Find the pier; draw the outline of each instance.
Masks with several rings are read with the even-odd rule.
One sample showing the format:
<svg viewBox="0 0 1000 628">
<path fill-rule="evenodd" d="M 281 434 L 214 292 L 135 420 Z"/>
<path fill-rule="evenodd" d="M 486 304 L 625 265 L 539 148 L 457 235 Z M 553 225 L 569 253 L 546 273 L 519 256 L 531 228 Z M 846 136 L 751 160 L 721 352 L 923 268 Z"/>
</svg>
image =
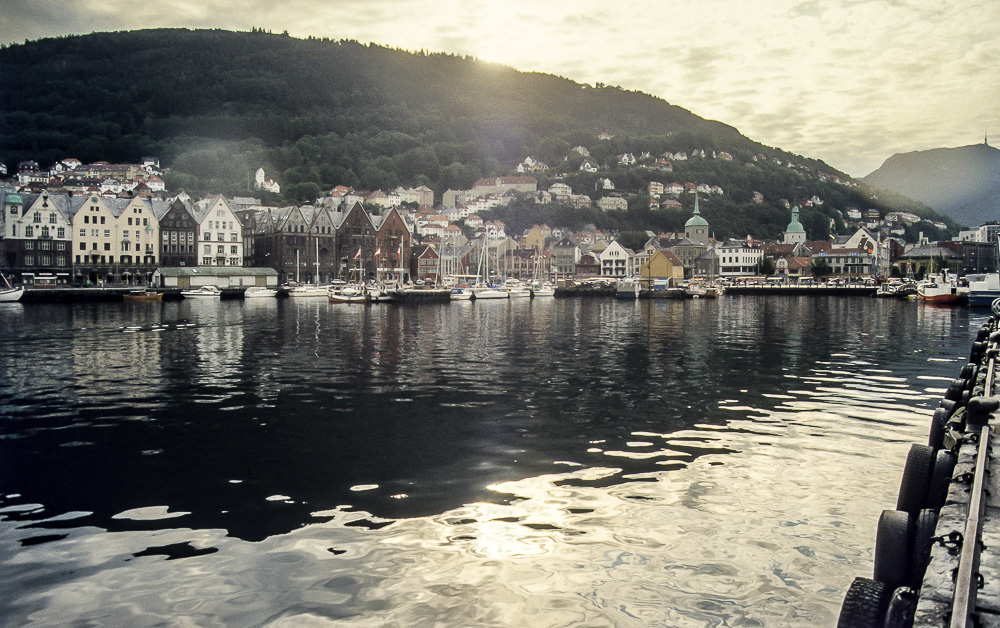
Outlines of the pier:
<svg viewBox="0 0 1000 628">
<path fill-rule="evenodd" d="M 968 362 L 952 382 L 932 417 L 927 444 L 912 444 L 905 464 L 896 508 L 883 511 L 877 523 L 874 563 L 871 577 L 857 577 L 844 597 L 838 627 L 961 627 L 1000 626 L 1000 472 L 1000 454 L 991 444 L 998 426 L 1000 399 L 996 398 L 997 358 L 1000 353 L 1000 317 L 995 314 L 978 331 Z"/>
</svg>

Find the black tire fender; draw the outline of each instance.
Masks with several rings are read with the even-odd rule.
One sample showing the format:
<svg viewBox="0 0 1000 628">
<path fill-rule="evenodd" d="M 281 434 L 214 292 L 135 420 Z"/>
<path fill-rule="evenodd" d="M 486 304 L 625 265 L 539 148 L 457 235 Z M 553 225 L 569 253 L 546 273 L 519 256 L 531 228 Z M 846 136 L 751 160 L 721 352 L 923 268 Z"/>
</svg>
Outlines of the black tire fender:
<svg viewBox="0 0 1000 628">
<path fill-rule="evenodd" d="M 912 561 L 915 532 L 915 520 L 911 513 L 899 510 L 884 510 L 879 519 L 876 536 L 873 580 L 886 584 L 890 590 L 909 585 L 912 580 Z"/>
<path fill-rule="evenodd" d="M 858 577 L 854 579 L 845 596 L 837 624 L 837 628 L 883 628 L 893 590 L 883 583 L 867 578 Z"/>
<path fill-rule="evenodd" d="M 929 486 L 933 469 L 935 452 L 933 448 L 925 445 L 913 444 L 909 451 L 902 476 L 896 509 L 908 512 L 915 516 L 927 504 Z"/>
</svg>

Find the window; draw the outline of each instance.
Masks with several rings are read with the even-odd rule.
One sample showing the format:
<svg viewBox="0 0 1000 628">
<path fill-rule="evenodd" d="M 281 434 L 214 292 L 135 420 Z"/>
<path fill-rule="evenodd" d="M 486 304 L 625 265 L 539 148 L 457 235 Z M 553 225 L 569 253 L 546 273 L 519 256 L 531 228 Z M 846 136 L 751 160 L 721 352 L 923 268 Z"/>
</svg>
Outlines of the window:
<svg viewBox="0 0 1000 628">
<path fill-rule="evenodd" d="M 29 254 L 24 256 L 24 263 L 26 266 L 30 266 L 34 265 L 34 256 Z"/>
<path fill-rule="evenodd" d="M 106 251 L 110 251 L 111 249 L 111 243 L 107 242 L 105 242 L 104 245 L 104 250 Z"/>
<path fill-rule="evenodd" d="M 224 233 L 220 232 L 217 237 L 219 242 L 224 242 L 225 240 Z"/>
<path fill-rule="evenodd" d="M 211 265 L 211 258 L 209 257 L 204 257 L 202 263 L 202 265 L 208 266 Z"/>
<path fill-rule="evenodd" d="M 130 217 L 129 216 L 127 224 L 130 226 L 132 225 L 132 218 Z"/>
<path fill-rule="evenodd" d="M 204 248 L 204 253 L 206 254 L 210 254 L 211 252 L 211 246 L 209 245 L 205 245 Z"/>
<path fill-rule="evenodd" d="M 106 217 L 102 216 L 100 218 L 100 224 L 105 224 L 105 218 Z"/>
<path fill-rule="evenodd" d="M 224 255 L 225 251 L 225 247 L 220 245 L 220 246 L 217 247 L 217 253 L 220 255 Z"/>
<path fill-rule="evenodd" d="M 24 231 L 24 236 L 27 237 L 33 237 L 33 227 L 29 225 L 30 226 L 25 226 Z"/>
<path fill-rule="evenodd" d="M 32 241 L 25 241 L 24 244 L 24 249 L 27 250 L 33 250 L 34 248 L 34 242 Z"/>
<path fill-rule="evenodd" d="M 56 224 L 57 222 L 57 215 L 54 213 L 50 213 L 49 218 L 49 223 L 52 224 Z"/>
<path fill-rule="evenodd" d="M 109 229 L 105 229 L 107 230 L 104 230 L 104 237 L 106 238 L 110 238 L 111 236 L 111 232 Z"/>
<path fill-rule="evenodd" d="M 89 220 L 90 216 L 89 215 L 85 215 L 84 218 L 84 222 L 85 224 L 89 224 L 90 221 Z"/>
<path fill-rule="evenodd" d="M 57 230 L 57 237 L 61 239 L 65 238 L 66 234 L 65 227 L 58 227 Z"/>
<path fill-rule="evenodd" d="M 236 245 L 232 245 L 234 246 L 231 246 L 231 253 L 233 254 L 237 254 L 238 252 L 238 248 Z"/>
<path fill-rule="evenodd" d="M 67 247 L 67 243 L 64 241 L 58 241 L 60 242 L 56 242 L 56 250 L 63 251 L 65 251 Z"/>
<path fill-rule="evenodd" d="M 142 221 L 143 226 L 148 226 L 148 218 L 143 218 Z"/>
<path fill-rule="evenodd" d="M 232 233 L 231 236 L 231 242 L 238 242 L 237 234 L 236 233 Z"/>
<path fill-rule="evenodd" d="M 49 237 L 50 233 L 49 232 L 49 228 L 46 226 L 42 226 L 40 236 L 44 238 L 45 237 Z"/>
<path fill-rule="evenodd" d="M 49 255 L 41 255 L 40 258 L 40 264 L 43 266 L 51 266 L 51 256 Z"/>
<path fill-rule="evenodd" d="M 51 241 L 45 240 L 44 240 L 39 243 L 39 248 L 42 250 L 51 250 Z"/>
<path fill-rule="evenodd" d="M 84 251 L 87 249 L 86 244 L 85 242 L 80 242 L 79 248 Z"/>
<path fill-rule="evenodd" d="M 206 241 L 210 241 L 211 239 L 211 237 L 210 232 L 205 232 L 204 234 L 204 238 L 202 238 Z"/>
<path fill-rule="evenodd" d="M 37 211 L 33 213 L 33 222 L 37 223 L 41 223 L 42 222 L 41 217 L 41 212 Z"/>
<path fill-rule="evenodd" d="M 56 266 L 66 266 L 66 256 L 64 255 L 57 255 L 56 258 Z"/>
</svg>

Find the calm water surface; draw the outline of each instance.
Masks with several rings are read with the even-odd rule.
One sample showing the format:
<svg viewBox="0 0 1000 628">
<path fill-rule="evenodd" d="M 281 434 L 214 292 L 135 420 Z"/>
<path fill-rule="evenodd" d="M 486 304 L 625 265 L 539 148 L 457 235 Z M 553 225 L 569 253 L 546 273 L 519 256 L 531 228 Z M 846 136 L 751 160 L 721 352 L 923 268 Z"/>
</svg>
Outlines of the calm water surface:
<svg viewBox="0 0 1000 628">
<path fill-rule="evenodd" d="M 547 626 L 832 626 L 852 577 L 870 574 L 877 515 L 893 506 L 907 449 L 925 438 L 932 410 L 963 364 L 985 313 L 866 298 L 729 296 L 719 300 L 622 302 L 608 299 L 523 300 L 414 306 L 361 306 L 285 300 L 57 305 L 0 304 L 0 565 L 2 625 Z"/>
</svg>

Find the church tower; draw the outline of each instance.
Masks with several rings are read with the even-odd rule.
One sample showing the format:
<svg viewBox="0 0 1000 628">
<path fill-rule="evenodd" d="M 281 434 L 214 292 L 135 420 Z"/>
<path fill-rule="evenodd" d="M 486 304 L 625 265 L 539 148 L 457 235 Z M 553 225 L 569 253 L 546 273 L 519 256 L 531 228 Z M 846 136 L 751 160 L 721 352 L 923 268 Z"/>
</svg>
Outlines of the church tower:
<svg viewBox="0 0 1000 628">
<path fill-rule="evenodd" d="M 685 238 L 699 244 L 707 245 L 709 242 L 709 223 L 700 215 L 697 192 L 695 198 L 694 214 L 685 224 Z"/>
<path fill-rule="evenodd" d="M 786 244 L 792 244 L 805 243 L 806 239 L 806 233 L 804 228 L 799 219 L 799 210 L 798 206 L 793 206 L 792 211 L 791 221 L 787 227 L 784 236 L 783 242 Z"/>
</svg>

